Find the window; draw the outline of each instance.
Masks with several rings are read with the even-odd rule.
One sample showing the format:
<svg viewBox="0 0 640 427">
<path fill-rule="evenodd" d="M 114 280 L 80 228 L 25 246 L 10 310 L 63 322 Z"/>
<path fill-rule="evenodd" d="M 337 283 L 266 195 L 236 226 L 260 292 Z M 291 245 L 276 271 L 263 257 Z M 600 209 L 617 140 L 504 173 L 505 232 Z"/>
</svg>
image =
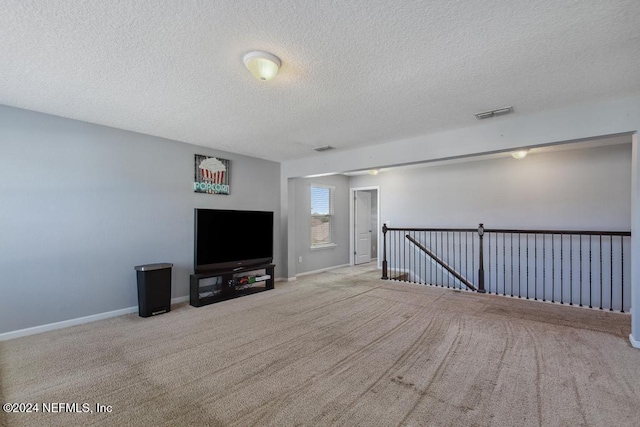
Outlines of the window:
<svg viewBox="0 0 640 427">
<path fill-rule="evenodd" d="M 335 187 L 321 185 L 311 184 L 310 190 L 311 198 L 311 247 L 334 246 L 332 229 L 333 221 L 333 195 Z"/>
</svg>

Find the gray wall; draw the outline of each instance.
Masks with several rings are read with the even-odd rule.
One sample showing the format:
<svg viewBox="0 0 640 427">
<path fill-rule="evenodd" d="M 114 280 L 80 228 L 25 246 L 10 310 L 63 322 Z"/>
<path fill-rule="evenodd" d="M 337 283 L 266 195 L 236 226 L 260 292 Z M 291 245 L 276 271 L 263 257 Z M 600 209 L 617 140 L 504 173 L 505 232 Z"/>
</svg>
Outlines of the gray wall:
<svg viewBox="0 0 640 427">
<path fill-rule="evenodd" d="M 120 309 L 137 305 L 135 265 L 159 262 L 173 262 L 172 297 L 188 296 L 188 277 L 193 268 L 193 209 L 199 207 L 259 210 L 273 210 L 277 220 L 280 216 L 280 167 L 278 163 L 217 151 L 173 141 L 4 106 L 0 106 L 0 287 L 0 333 Z M 196 153 L 231 159 L 231 196 L 193 193 L 194 157 Z M 276 265 L 280 254 L 280 222 L 276 220 L 274 233 Z"/>
<path fill-rule="evenodd" d="M 631 225 L 631 144 L 537 154 L 533 153 L 519 161 L 509 157 L 490 160 L 480 160 L 380 173 L 376 176 L 364 175 L 350 177 L 350 187 L 380 185 L 381 209 L 381 220 L 397 227 L 476 227 L 480 221 L 488 228 L 504 227 L 629 230 Z"/>
<path fill-rule="evenodd" d="M 295 202 L 295 240 L 296 244 L 295 255 L 295 270 L 297 274 L 349 263 L 349 196 L 348 177 L 339 175 L 325 177 L 309 178 L 299 178 L 294 180 Z M 337 247 L 310 249 L 311 244 L 310 223 L 310 187 L 311 183 L 316 184 L 330 185 L 335 187 L 334 200 L 334 222 L 333 237 Z M 298 262 L 301 255 L 303 262 Z"/>
</svg>

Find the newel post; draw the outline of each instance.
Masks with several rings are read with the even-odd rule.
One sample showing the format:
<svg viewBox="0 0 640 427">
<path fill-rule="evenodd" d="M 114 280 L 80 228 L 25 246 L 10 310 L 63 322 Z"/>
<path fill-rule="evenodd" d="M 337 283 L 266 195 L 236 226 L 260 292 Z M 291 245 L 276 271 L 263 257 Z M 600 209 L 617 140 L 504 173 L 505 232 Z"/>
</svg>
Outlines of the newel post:
<svg viewBox="0 0 640 427">
<path fill-rule="evenodd" d="M 386 245 L 386 241 L 387 227 L 384 223 L 382 228 L 383 234 L 383 252 L 382 271 L 382 275 L 381 279 L 388 280 L 387 259 Z"/>
<path fill-rule="evenodd" d="M 477 293 L 486 293 L 484 282 L 485 277 L 484 272 L 483 249 L 483 242 L 484 228 L 482 223 L 480 223 L 478 228 L 479 242 L 479 263 L 478 278 L 478 282 Z"/>
</svg>

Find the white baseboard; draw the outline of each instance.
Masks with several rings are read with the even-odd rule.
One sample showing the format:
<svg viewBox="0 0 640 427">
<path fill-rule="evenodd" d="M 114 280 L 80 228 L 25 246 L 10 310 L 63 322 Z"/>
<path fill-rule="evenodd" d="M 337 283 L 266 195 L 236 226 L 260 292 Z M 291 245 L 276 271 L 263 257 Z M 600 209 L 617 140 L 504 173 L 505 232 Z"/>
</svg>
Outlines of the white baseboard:
<svg viewBox="0 0 640 427">
<path fill-rule="evenodd" d="M 83 324 L 114 317 L 138 312 L 138 306 L 134 306 L 126 308 L 87 316 L 38 326 L 8 332 L 0 334 L 0 341 L 4 341 L 8 340 L 55 330 Z M 171 299 L 171 304 L 178 304 L 189 300 L 189 295 Z"/>
<path fill-rule="evenodd" d="M 630 334 L 629 337 L 630 342 L 633 347 L 636 348 L 640 349 L 640 341 L 634 339 L 633 335 Z"/>
<path fill-rule="evenodd" d="M 313 274 L 315 274 L 332 270 L 345 267 L 348 267 L 352 264 L 344 264 L 342 265 L 334 266 L 316 270 L 312 271 L 305 272 L 297 274 L 296 277 L 301 277 Z"/>
<path fill-rule="evenodd" d="M 190 300 L 190 296 L 188 295 L 185 296 L 173 298 L 171 300 L 171 304 L 176 304 L 189 301 Z M 137 307 L 136 308 L 137 310 Z"/>
</svg>

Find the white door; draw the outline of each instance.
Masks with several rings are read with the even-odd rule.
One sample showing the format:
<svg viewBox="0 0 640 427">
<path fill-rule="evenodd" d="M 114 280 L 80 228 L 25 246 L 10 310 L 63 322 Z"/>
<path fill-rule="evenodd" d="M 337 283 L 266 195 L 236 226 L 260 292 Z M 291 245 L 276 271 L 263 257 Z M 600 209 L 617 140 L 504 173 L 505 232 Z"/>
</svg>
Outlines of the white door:
<svg viewBox="0 0 640 427">
<path fill-rule="evenodd" d="M 370 262 L 371 260 L 371 193 L 364 191 L 355 191 L 355 238 L 356 242 L 355 249 L 355 264 Z"/>
</svg>

